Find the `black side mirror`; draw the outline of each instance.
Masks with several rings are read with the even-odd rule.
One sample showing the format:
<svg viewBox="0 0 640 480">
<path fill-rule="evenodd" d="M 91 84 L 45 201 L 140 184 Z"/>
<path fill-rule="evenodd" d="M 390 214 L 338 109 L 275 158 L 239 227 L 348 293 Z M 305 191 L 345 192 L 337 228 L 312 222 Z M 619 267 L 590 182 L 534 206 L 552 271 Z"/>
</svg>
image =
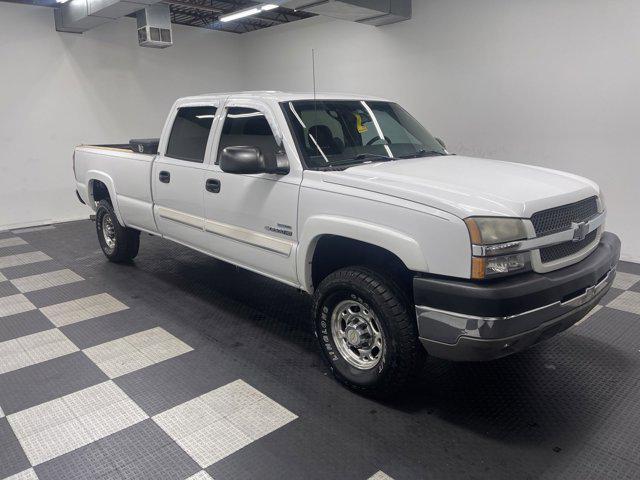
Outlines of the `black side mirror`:
<svg viewBox="0 0 640 480">
<path fill-rule="evenodd" d="M 447 149 L 444 141 L 441 139 L 437 137 L 435 138 L 440 145 L 446 150 Z"/>
<path fill-rule="evenodd" d="M 266 158 L 258 147 L 252 146 L 230 146 L 223 149 L 221 153 L 219 163 L 221 170 L 227 173 L 242 174 L 273 173 L 271 174 L 285 174 L 289 172 L 289 166 L 285 156 L 279 156 L 276 158 Z"/>
</svg>

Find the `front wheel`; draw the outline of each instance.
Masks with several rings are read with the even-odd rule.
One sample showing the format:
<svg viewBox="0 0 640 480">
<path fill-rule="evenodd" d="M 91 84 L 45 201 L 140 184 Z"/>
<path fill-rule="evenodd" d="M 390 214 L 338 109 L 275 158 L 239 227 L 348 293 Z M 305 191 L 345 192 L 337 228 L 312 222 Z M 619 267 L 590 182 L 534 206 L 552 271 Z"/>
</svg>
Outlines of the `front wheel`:
<svg viewBox="0 0 640 480">
<path fill-rule="evenodd" d="M 137 256 L 139 249 L 139 231 L 121 226 L 118 221 L 112 206 L 107 200 L 102 200 L 97 204 L 96 217 L 96 229 L 100 245 L 104 254 L 108 260 L 117 263 L 128 262 Z"/>
<path fill-rule="evenodd" d="M 416 321 L 403 294 L 392 280 L 372 270 L 362 267 L 348 267 L 332 273 L 323 280 L 314 294 L 313 311 L 316 333 L 324 359 L 336 378 L 353 390 L 379 397 L 389 397 L 406 386 L 424 355 L 424 351 L 419 343 Z"/>
</svg>

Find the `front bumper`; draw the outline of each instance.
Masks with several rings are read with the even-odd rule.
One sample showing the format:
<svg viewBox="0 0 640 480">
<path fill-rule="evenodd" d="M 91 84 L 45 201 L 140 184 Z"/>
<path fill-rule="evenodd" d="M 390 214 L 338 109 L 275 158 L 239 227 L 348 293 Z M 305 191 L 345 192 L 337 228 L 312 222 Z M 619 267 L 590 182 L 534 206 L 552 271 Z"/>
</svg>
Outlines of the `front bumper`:
<svg viewBox="0 0 640 480">
<path fill-rule="evenodd" d="M 522 350 L 566 329 L 584 317 L 604 296 L 613 282 L 620 253 L 620 241 L 616 235 L 606 232 L 602 235 L 599 245 L 587 258 L 569 267 L 543 274 L 533 272 L 488 282 L 416 276 L 413 282 L 416 311 L 420 340 L 430 355 L 456 361 L 478 361 L 496 359 Z"/>
</svg>

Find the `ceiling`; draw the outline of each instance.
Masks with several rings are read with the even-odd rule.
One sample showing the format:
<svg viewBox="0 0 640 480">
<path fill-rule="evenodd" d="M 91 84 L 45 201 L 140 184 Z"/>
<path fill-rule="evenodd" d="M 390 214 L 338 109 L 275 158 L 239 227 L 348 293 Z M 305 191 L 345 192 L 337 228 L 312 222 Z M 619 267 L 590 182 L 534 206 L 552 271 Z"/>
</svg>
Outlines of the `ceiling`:
<svg viewBox="0 0 640 480">
<path fill-rule="evenodd" d="M 301 11 L 296 11 L 282 7 L 273 10 L 260 12 L 259 14 L 226 23 L 217 22 L 218 17 L 235 11 L 246 9 L 264 2 L 243 0 L 165 0 L 170 6 L 172 23 L 227 31 L 237 33 L 244 33 L 315 16 L 314 14 Z"/>
<path fill-rule="evenodd" d="M 224 23 L 217 21 L 220 16 L 233 12 L 246 9 L 266 2 L 267 0 L 262 2 L 247 0 L 163 0 L 163 3 L 169 3 L 172 23 L 177 24 L 238 33 L 245 33 L 315 16 L 315 14 L 297 10 L 296 11 L 282 7 L 233 21 Z M 13 3 L 17 3 L 51 7 L 56 7 L 56 0 L 1 0 Z"/>
</svg>

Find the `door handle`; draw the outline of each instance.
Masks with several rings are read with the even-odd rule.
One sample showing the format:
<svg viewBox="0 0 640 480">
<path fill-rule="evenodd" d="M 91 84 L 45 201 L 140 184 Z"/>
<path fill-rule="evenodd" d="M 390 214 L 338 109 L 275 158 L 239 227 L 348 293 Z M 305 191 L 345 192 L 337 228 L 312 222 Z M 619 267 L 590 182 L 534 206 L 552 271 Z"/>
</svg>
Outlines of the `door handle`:
<svg viewBox="0 0 640 480">
<path fill-rule="evenodd" d="M 218 193 L 220 192 L 221 184 L 220 180 L 216 179 L 207 179 L 206 182 L 205 187 L 207 191 L 214 193 Z"/>
<path fill-rule="evenodd" d="M 159 181 L 163 183 L 170 183 L 170 172 L 164 171 L 160 171 L 159 174 Z"/>
</svg>

